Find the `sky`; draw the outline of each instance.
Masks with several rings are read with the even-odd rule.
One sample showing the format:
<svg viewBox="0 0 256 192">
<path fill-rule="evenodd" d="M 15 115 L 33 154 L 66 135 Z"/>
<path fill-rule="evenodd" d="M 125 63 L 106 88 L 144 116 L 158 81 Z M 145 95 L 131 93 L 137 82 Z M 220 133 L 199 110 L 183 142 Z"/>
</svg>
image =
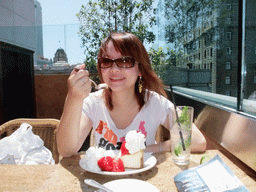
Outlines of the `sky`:
<svg viewBox="0 0 256 192">
<path fill-rule="evenodd" d="M 43 25 L 55 25 L 62 24 L 60 25 L 67 24 L 79 24 L 79 20 L 77 19 L 76 15 L 79 11 L 83 3 L 85 5 L 87 1 L 85 0 L 36 0 L 41 4 L 42 10 L 42 15 Z"/>
<path fill-rule="evenodd" d="M 87 0 L 36 0 L 41 4 L 42 10 L 43 37 L 43 45 L 44 57 L 52 60 L 58 48 L 63 48 L 67 55 L 68 59 L 68 63 L 73 64 L 81 63 L 85 60 L 84 52 L 84 48 L 81 48 L 81 42 L 80 38 L 77 33 L 79 29 L 79 21 L 76 15 L 79 11 L 83 3 L 85 5 Z"/>
<path fill-rule="evenodd" d="M 72 64 L 83 63 L 85 58 L 84 51 L 86 49 L 81 47 L 81 38 L 77 33 L 79 30 L 79 21 L 76 15 L 80 10 L 81 6 L 87 4 L 88 0 L 36 0 L 41 4 L 42 10 L 43 37 L 43 51 L 44 57 L 49 59 L 53 59 L 56 52 L 58 48 L 64 49 L 67 55 L 68 63 L 72 65 Z M 155 0 L 155 7 L 157 3 Z"/>
</svg>

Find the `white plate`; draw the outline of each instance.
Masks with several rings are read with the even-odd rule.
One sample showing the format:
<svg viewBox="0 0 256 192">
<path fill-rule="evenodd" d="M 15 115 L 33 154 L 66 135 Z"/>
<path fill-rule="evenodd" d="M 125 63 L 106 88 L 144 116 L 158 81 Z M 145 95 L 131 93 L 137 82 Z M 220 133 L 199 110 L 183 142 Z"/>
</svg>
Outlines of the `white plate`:
<svg viewBox="0 0 256 192">
<path fill-rule="evenodd" d="M 93 170 L 88 167 L 83 163 L 82 162 L 82 158 L 79 163 L 79 164 L 81 168 L 89 172 L 95 173 L 103 175 L 110 175 L 117 176 L 124 175 L 137 174 L 148 170 L 152 168 L 156 165 L 157 161 L 155 157 L 150 154 L 152 153 L 144 153 L 144 167 L 140 169 L 125 169 L 125 171 L 123 172 L 115 172 L 101 171 L 97 171 Z"/>
<path fill-rule="evenodd" d="M 153 185 L 147 182 L 141 180 L 135 179 L 120 179 L 112 181 L 106 183 L 103 185 L 109 189 L 113 190 L 113 192 L 133 192 L 145 192 L 143 191 L 150 192 L 159 192 L 159 190 Z"/>
</svg>

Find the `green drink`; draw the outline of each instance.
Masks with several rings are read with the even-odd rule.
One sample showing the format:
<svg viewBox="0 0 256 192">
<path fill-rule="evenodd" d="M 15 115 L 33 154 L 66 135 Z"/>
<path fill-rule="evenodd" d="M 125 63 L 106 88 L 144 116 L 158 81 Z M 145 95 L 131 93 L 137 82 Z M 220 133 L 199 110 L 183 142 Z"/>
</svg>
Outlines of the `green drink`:
<svg viewBox="0 0 256 192">
<path fill-rule="evenodd" d="M 171 136 L 171 150 L 174 162 L 179 165 L 184 165 L 189 163 L 190 155 L 191 136 L 192 132 L 192 126 L 194 109 L 192 107 L 184 106 L 177 106 L 177 111 L 179 119 L 179 121 L 176 120 L 176 121 L 173 127 L 170 132 Z"/>
</svg>

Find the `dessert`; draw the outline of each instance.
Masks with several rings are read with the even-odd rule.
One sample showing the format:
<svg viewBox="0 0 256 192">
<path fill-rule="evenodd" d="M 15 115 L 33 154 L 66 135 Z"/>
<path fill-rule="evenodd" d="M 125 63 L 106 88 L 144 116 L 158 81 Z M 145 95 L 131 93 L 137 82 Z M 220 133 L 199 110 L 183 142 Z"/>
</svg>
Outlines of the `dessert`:
<svg viewBox="0 0 256 192">
<path fill-rule="evenodd" d="M 97 172 L 102 171 L 119 172 L 123 172 L 125 171 L 124 166 L 122 160 L 118 157 L 120 156 L 118 150 L 106 150 L 102 148 L 95 147 L 91 147 L 86 151 L 86 155 L 82 162 L 90 169 Z"/>
<path fill-rule="evenodd" d="M 120 158 L 116 157 L 112 158 L 114 157 L 107 156 L 106 157 L 102 157 L 102 158 L 98 160 L 98 165 L 101 169 L 102 171 L 119 172 L 124 172 L 125 170 L 123 162 Z"/>
<path fill-rule="evenodd" d="M 128 132 L 125 138 L 125 142 L 123 142 L 123 143 L 120 150 L 121 150 L 121 159 L 123 162 L 125 168 L 143 168 L 144 164 L 144 156 L 143 149 L 145 149 L 145 135 L 140 132 L 138 132 L 134 130 L 135 131 L 132 131 Z"/>
<path fill-rule="evenodd" d="M 145 135 L 140 132 L 135 131 L 132 131 L 128 132 L 122 145 L 120 151 L 118 150 L 106 150 L 102 148 L 94 147 L 90 147 L 86 152 L 86 154 L 84 164 L 90 169 L 94 171 L 124 172 L 126 167 L 127 168 L 143 168 L 144 164 L 144 158 L 143 149 L 145 149 Z"/>
<path fill-rule="evenodd" d="M 98 160 L 104 156 L 105 150 L 102 148 L 95 147 L 91 147 L 86 151 L 86 155 L 85 158 L 82 159 L 84 164 L 90 169 L 94 171 L 101 171 L 100 167 L 98 165 Z"/>
</svg>

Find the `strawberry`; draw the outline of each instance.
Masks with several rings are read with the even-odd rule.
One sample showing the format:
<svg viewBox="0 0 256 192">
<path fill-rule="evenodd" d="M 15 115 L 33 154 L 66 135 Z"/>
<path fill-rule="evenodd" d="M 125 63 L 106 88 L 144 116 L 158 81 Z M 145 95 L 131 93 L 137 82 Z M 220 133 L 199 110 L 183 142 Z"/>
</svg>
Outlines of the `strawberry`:
<svg viewBox="0 0 256 192">
<path fill-rule="evenodd" d="M 126 141 L 124 141 L 121 146 L 120 151 L 121 149 L 121 155 L 123 156 L 129 154 L 129 150 L 125 147 Z"/>
<path fill-rule="evenodd" d="M 98 160 L 98 165 L 101 169 L 103 171 L 112 171 L 113 169 L 113 158 L 109 156 L 105 156 L 107 157 L 102 157 L 102 158 Z"/>
<path fill-rule="evenodd" d="M 124 172 L 125 171 L 123 161 L 119 158 L 114 158 L 113 163 L 113 170 L 111 171 L 116 172 Z"/>
</svg>

